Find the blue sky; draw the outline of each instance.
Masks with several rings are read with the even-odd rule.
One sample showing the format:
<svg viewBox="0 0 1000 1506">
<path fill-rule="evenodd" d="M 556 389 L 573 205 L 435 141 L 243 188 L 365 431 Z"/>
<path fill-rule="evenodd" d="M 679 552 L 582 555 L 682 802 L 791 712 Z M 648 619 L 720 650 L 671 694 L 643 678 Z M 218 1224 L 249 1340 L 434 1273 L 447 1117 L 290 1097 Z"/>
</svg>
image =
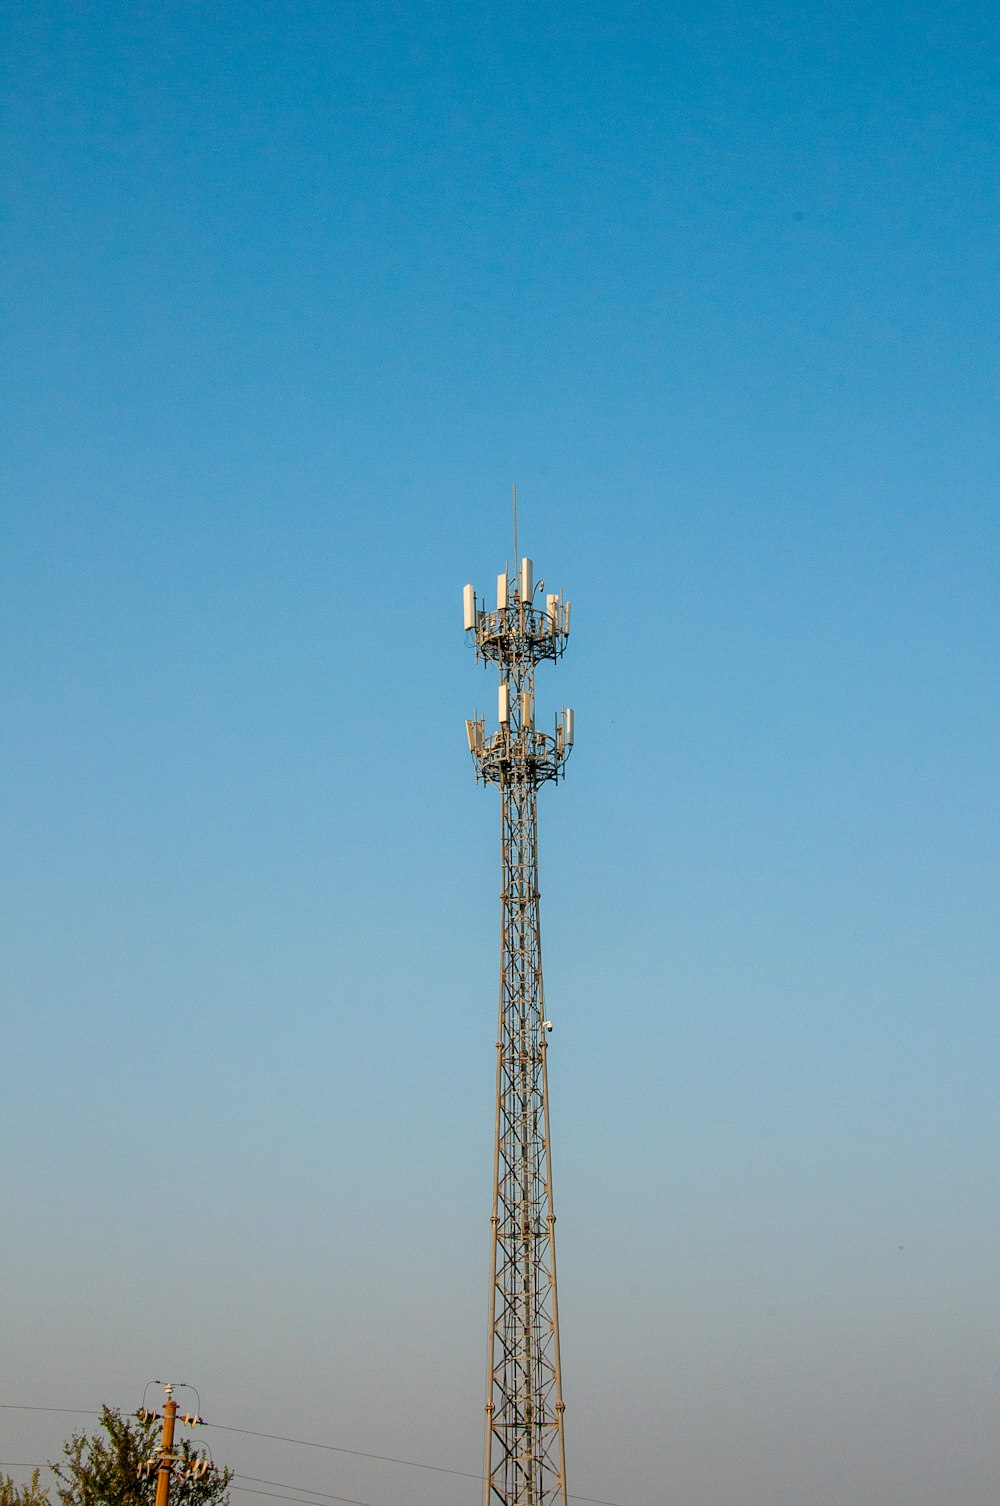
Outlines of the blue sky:
<svg viewBox="0 0 1000 1506">
<path fill-rule="evenodd" d="M 998 23 L 987 5 L 318 4 L 14 4 L 7 9 L 2 191 L 5 364 L 2 458 L 4 1149 L 5 1266 L 0 1404 L 133 1407 L 152 1375 L 194 1380 L 216 1421 L 475 1471 L 481 1460 L 498 893 L 496 795 L 474 787 L 462 721 L 496 694 L 461 635 L 461 585 L 487 586 L 510 553 L 510 485 L 519 482 L 521 540 L 544 578 L 575 601 L 570 654 L 539 678 L 539 705 L 575 705 L 578 741 L 566 784 L 541 798 L 544 921 L 570 1488 L 628 1506 L 986 1506 L 999 1487 L 1000 1334 L 996 1316 L 998 301 Z M 475 1483 L 224 1434 L 211 1447 L 245 1473 L 389 1506 L 475 1503 Z M 72 1418 L 0 1410 L 0 1459 L 51 1459 Z"/>
</svg>

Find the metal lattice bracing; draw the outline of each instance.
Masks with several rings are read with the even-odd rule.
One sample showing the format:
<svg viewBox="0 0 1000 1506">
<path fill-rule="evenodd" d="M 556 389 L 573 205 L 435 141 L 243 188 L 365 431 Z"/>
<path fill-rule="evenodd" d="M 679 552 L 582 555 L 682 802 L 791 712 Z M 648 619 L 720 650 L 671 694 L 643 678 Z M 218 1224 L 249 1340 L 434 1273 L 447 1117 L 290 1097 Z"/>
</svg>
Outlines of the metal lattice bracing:
<svg viewBox="0 0 1000 1506">
<path fill-rule="evenodd" d="M 542 783 L 562 776 L 573 739 L 573 714 L 565 708 L 548 735 L 534 726 L 534 673 L 538 661 L 559 658 L 566 647 L 570 606 L 551 594 L 536 607 L 530 561 L 524 560 L 518 581 L 499 576 L 497 610 L 486 611 L 466 587 L 465 624 L 475 636 L 476 654 L 500 667 L 499 730 L 486 737 L 483 717 L 466 723 L 478 779 L 497 785 L 501 796 L 502 912 L 488 1379 L 486 1401 L 485 1506 L 566 1506 L 566 1486 L 546 1059 L 549 1023 L 545 1020 L 539 919 L 537 791 Z"/>
</svg>

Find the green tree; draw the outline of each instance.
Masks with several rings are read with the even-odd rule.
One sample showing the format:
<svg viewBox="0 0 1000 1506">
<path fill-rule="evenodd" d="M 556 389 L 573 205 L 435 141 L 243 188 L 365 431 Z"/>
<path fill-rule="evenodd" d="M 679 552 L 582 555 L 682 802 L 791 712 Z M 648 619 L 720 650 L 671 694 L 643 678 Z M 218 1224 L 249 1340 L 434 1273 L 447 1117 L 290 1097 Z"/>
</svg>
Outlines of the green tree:
<svg viewBox="0 0 1000 1506">
<path fill-rule="evenodd" d="M 160 1424 L 124 1416 L 116 1409 L 103 1406 L 98 1431 L 89 1435 L 83 1432 L 73 1435 L 64 1446 L 64 1460 L 51 1466 L 56 1479 L 55 1489 L 61 1506 L 154 1506 L 156 1483 L 155 1474 L 139 1478 L 140 1467 L 157 1453 L 160 1441 Z M 175 1437 L 173 1453 L 178 1456 L 170 1486 L 170 1506 L 229 1506 L 228 1488 L 234 1472 L 227 1468 L 217 1468 L 200 1479 L 189 1479 L 186 1466 L 199 1457 L 200 1449 L 187 1438 Z M 39 1498 L 1 1501 L 2 1506 L 52 1506 L 44 1492 Z"/>
<path fill-rule="evenodd" d="M 40 1485 L 40 1470 L 35 1468 L 29 1482 L 17 1486 L 10 1476 L 0 1475 L 0 1506 L 51 1506 L 48 1490 Z"/>
</svg>

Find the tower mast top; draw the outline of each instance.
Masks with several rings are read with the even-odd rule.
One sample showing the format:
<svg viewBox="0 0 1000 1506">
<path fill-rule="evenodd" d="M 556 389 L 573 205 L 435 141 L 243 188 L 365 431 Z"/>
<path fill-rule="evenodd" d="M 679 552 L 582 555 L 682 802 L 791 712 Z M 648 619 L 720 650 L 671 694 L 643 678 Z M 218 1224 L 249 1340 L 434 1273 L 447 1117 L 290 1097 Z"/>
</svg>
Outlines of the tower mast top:
<svg viewBox="0 0 1000 1506">
<path fill-rule="evenodd" d="M 511 577 L 506 567 L 497 577 L 496 608 L 488 608 L 485 599 L 478 598 L 472 583 L 464 586 L 463 617 L 466 632 L 472 637 L 478 659 L 497 664 L 501 672 L 498 701 L 499 730 L 486 736 L 484 717 L 467 721 L 468 743 L 476 764 L 477 779 L 496 784 L 517 774 L 536 785 L 565 776 L 565 764 L 574 740 L 573 709 L 564 707 L 556 717 L 551 735 L 535 728 L 534 670 L 541 661 L 557 661 L 567 649 L 572 605 L 559 592 L 543 595 L 544 581 L 534 582 L 532 559 L 523 557 Z"/>
</svg>

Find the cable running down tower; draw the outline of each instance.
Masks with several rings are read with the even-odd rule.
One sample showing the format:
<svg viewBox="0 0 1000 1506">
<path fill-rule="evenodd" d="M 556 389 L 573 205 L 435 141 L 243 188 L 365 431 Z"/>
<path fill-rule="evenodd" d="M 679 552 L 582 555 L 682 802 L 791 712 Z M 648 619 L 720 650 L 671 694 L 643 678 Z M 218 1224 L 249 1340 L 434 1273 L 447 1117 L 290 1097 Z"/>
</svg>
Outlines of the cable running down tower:
<svg viewBox="0 0 1000 1506">
<path fill-rule="evenodd" d="M 542 784 L 562 778 L 574 738 L 573 709 L 563 708 L 550 733 L 536 729 L 534 671 L 540 662 L 559 659 L 567 647 L 571 605 L 558 594 L 543 595 L 544 582 L 534 585 L 532 562 L 525 557 L 513 578 L 506 570 L 497 577 L 497 609 L 488 611 L 470 584 L 464 589 L 464 624 L 479 658 L 499 666 L 498 730 L 485 734 L 485 719 L 477 714 L 465 723 L 478 781 L 498 786 L 501 798 L 501 941 L 488 1376 L 486 1383 L 485 1506 L 565 1506 L 567 1501 L 546 1062 L 548 1023 L 544 1011 L 538 889 L 537 791 Z"/>
</svg>

